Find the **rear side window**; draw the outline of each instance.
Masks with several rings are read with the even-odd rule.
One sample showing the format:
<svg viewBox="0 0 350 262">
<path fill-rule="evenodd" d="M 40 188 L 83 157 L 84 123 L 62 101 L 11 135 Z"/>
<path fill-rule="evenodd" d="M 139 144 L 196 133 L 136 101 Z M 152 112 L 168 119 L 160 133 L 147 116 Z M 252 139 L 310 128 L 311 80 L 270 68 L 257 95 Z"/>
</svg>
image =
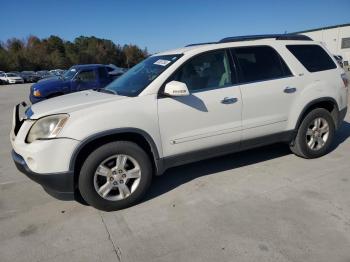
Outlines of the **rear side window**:
<svg viewBox="0 0 350 262">
<path fill-rule="evenodd" d="M 336 65 L 331 58 L 321 46 L 317 45 L 286 45 L 287 49 L 298 59 L 309 72 L 315 72 L 333 69 L 336 68 Z"/>
<path fill-rule="evenodd" d="M 110 72 L 116 69 L 113 68 L 108 66 L 107 65 L 106 69 L 109 73 Z"/>
<path fill-rule="evenodd" d="M 245 83 L 252 82 L 269 80 L 274 79 L 291 76 L 292 74 L 287 66 L 280 56 L 272 47 L 266 46 L 252 46 L 250 47 L 243 47 L 235 48 L 231 49 L 239 65 L 240 77 L 240 83 Z"/>
<path fill-rule="evenodd" d="M 100 79 L 108 79 L 108 74 L 106 70 L 108 70 L 109 67 L 99 67 L 98 70 L 99 75 Z"/>
</svg>

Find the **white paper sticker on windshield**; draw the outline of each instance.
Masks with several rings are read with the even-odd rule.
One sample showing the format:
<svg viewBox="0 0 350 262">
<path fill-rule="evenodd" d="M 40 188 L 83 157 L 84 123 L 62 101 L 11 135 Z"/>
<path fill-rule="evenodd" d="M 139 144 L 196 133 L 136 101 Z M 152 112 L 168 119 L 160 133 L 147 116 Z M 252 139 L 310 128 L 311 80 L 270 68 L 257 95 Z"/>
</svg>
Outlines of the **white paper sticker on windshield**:
<svg viewBox="0 0 350 262">
<path fill-rule="evenodd" d="M 162 59 L 157 60 L 154 64 L 156 65 L 165 66 L 171 62 L 171 61 L 166 60 Z"/>
</svg>

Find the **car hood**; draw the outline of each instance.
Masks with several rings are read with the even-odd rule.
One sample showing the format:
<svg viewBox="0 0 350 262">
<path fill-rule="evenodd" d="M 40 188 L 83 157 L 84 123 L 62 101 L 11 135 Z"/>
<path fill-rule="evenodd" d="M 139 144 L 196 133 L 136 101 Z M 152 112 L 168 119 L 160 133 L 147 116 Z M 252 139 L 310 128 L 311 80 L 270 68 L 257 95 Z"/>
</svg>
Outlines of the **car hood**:
<svg viewBox="0 0 350 262">
<path fill-rule="evenodd" d="M 53 77 L 51 78 L 49 78 L 41 80 L 33 85 L 32 88 L 32 89 L 41 90 L 41 91 L 45 89 L 58 88 L 66 85 L 69 81 L 64 80 L 64 79 Z"/>
<path fill-rule="evenodd" d="M 65 113 L 69 113 L 80 110 L 85 108 L 115 100 L 124 99 L 128 97 L 111 94 L 104 93 L 91 90 L 86 90 L 88 91 L 84 91 L 68 94 L 42 101 L 31 106 L 30 110 L 31 114 L 30 119 L 37 119 L 41 117 L 54 114 Z"/>
</svg>

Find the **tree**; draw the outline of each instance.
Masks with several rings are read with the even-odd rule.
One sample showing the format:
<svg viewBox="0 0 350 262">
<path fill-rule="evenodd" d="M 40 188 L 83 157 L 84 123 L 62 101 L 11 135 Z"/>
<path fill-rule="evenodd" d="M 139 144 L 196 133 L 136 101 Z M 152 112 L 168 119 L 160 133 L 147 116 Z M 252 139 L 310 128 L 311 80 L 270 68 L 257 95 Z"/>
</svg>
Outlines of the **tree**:
<svg viewBox="0 0 350 262">
<path fill-rule="evenodd" d="M 4 44 L 2 43 L 0 43 L 0 67 L 1 71 L 9 71 L 8 64 L 9 66 L 9 62 L 8 60 L 9 56 L 7 51 L 4 47 Z"/>
<path fill-rule="evenodd" d="M 122 50 L 125 56 L 125 64 L 127 68 L 129 68 L 135 65 L 144 59 L 148 56 L 147 49 L 143 50 L 141 50 L 138 46 L 130 44 L 128 45 L 124 45 L 123 50 Z"/>
<path fill-rule="evenodd" d="M 95 63 L 108 64 L 114 64 L 120 67 L 132 67 L 149 55 L 147 49 L 141 50 L 138 46 L 130 44 L 122 47 L 107 39 L 103 39 L 92 36 L 91 37 L 79 36 L 72 42 L 64 40 L 57 36 L 52 35 L 48 38 L 40 39 L 35 36 L 31 35 L 24 40 L 14 38 L 10 39 L 5 43 L 0 43 L 0 70 L 4 71 L 41 70 L 48 70 L 58 68 L 68 68 L 75 64 Z"/>
</svg>

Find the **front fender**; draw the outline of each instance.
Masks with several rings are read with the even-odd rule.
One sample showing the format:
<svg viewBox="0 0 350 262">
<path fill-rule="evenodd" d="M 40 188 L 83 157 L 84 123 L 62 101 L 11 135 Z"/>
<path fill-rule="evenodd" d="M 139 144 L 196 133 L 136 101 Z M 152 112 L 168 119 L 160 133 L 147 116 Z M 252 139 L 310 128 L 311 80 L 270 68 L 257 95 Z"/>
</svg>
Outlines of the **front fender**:
<svg viewBox="0 0 350 262">
<path fill-rule="evenodd" d="M 115 100 L 83 108 L 69 113 L 70 117 L 66 125 L 59 135 L 63 137 L 69 137 L 81 141 L 83 141 L 94 135 L 103 133 L 110 130 L 134 129 L 141 130 L 148 134 L 153 140 L 160 157 L 162 157 L 162 149 L 158 123 L 157 104 L 156 95 L 147 95 L 149 96 L 144 96 Z"/>
</svg>

